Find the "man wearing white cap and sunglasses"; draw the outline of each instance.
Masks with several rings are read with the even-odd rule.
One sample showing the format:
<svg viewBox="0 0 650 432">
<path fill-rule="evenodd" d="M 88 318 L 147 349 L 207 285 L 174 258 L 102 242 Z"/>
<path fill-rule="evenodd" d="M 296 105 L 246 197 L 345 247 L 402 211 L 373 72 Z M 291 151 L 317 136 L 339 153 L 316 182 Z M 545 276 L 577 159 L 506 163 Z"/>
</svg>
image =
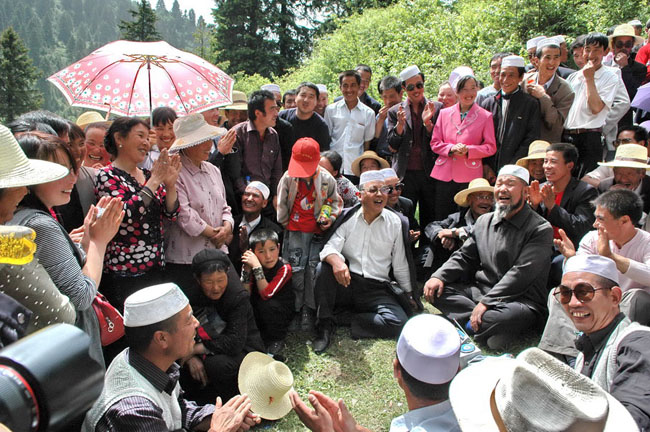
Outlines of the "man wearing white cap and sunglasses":
<svg viewBox="0 0 650 432">
<path fill-rule="evenodd" d="M 491 349 L 502 350 L 516 340 L 520 334 L 541 324 L 545 315 L 546 293 L 546 282 L 549 272 L 553 232 L 551 225 L 541 216 L 534 212 L 527 203 L 529 173 L 525 168 L 514 165 L 506 165 L 500 171 L 494 187 L 495 211 L 478 217 L 471 235 L 443 266 L 438 269 L 424 286 L 424 293 L 427 300 L 449 317 L 458 320 L 470 332 L 475 332 L 477 342 L 486 343 Z"/>
<path fill-rule="evenodd" d="M 178 382 L 180 366 L 175 362 L 191 355 L 198 323 L 187 298 L 176 284 L 169 283 L 141 289 L 127 298 L 124 305 L 125 334 L 129 347 L 116 357 L 107 370 L 104 387 L 100 396 L 86 416 L 83 426 L 84 432 L 123 431 L 156 432 L 182 430 L 200 430 L 214 432 L 247 430 L 260 420 L 249 412 L 251 404 L 247 396 L 236 396 L 222 406 L 219 397 L 216 405 L 198 406 L 193 402 L 184 399 Z"/>
</svg>

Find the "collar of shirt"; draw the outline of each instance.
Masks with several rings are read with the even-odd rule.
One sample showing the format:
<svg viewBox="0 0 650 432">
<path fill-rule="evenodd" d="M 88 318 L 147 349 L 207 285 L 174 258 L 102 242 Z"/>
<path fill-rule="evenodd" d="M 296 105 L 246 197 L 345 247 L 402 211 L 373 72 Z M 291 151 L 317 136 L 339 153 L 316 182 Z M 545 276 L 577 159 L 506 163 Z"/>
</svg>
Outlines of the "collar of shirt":
<svg viewBox="0 0 650 432">
<path fill-rule="evenodd" d="M 417 112 L 422 112 L 427 101 L 426 98 L 423 97 L 421 101 L 419 102 L 415 108 L 416 108 Z M 408 106 L 412 109 L 414 108 L 412 101 L 408 98 L 407 97 L 407 102 Z"/>
<path fill-rule="evenodd" d="M 239 225 L 240 226 L 245 226 L 247 227 L 247 231 L 249 235 L 252 231 L 261 221 L 261 213 L 257 218 L 250 222 L 247 221 L 245 215 L 243 218 L 242 216 L 242 220 Z"/>
<path fill-rule="evenodd" d="M 543 85 L 544 89 L 547 90 L 553 82 L 555 78 L 556 74 L 553 74 L 549 80 L 544 84 Z M 536 79 L 536 83 L 538 83 L 539 78 L 539 74 L 538 72 Z"/>
<path fill-rule="evenodd" d="M 130 365 L 151 383 L 158 391 L 163 392 L 163 391 L 170 395 L 178 382 L 180 375 L 180 367 L 174 362 L 166 372 L 164 372 L 155 365 L 138 353 L 129 349 L 127 353 L 127 359 Z"/>
<path fill-rule="evenodd" d="M 448 412 L 453 411 L 449 400 L 444 401 L 436 404 L 430 405 L 413 410 L 411 410 L 396 418 L 391 423 L 391 431 L 406 432 L 410 430 L 426 430 L 416 427 L 431 419 L 443 416 Z"/>
<path fill-rule="evenodd" d="M 360 106 L 362 103 L 358 97 L 357 100 L 357 104 L 351 109 L 349 109 L 346 103 L 344 98 L 343 98 L 338 101 L 334 103 L 337 104 L 337 107 L 342 108 L 348 109 L 350 111 L 357 110 L 361 110 Z"/>
<path fill-rule="evenodd" d="M 358 210 L 354 216 L 361 219 L 366 225 L 371 225 L 378 220 L 384 218 L 384 213 L 389 210 L 383 209 L 382 210 L 382 211 L 379 216 L 378 216 L 370 223 L 368 223 L 363 216 L 364 210 L 362 206 L 359 212 Z"/>
<path fill-rule="evenodd" d="M 620 311 L 619 314 L 613 319 L 611 323 L 604 328 L 588 335 L 583 333 L 577 339 L 575 343 L 577 349 L 583 353 L 585 360 L 585 365 L 593 356 L 593 355 L 599 351 L 605 343 L 611 333 L 626 316 Z"/>
<path fill-rule="evenodd" d="M 204 162 L 202 162 L 200 166 L 197 167 L 190 158 L 185 155 L 181 153 L 181 161 L 182 167 L 184 167 L 191 175 L 195 175 L 206 170 L 202 169 L 204 168 Z"/>
</svg>

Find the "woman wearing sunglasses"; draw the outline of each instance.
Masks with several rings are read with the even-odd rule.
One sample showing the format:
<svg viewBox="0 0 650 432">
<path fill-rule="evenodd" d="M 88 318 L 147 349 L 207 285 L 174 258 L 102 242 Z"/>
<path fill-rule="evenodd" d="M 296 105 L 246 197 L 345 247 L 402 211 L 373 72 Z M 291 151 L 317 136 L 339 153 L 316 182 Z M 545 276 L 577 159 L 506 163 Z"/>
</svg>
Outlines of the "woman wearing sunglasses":
<svg viewBox="0 0 650 432">
<path fill-rule="evenodd" d="M 492 114 L 475 104 L 478 87 L 477 79 L 471 75 L 465 75 L 460 78 L 455 87 L 458 98 L 458 103 L 441 111 L 433 130 L 431 148 L 438 156 L 431 174 L 436 181 L 436 201 L 434 209 L 434 220 L 441 220 L 458 210 L 453 198 L 458 192 L 466 188 L 470 181 L 483 176 L 483 168 L 482 159 L 493 155 L 496 151 L 496 144 Z"/>
</svg>

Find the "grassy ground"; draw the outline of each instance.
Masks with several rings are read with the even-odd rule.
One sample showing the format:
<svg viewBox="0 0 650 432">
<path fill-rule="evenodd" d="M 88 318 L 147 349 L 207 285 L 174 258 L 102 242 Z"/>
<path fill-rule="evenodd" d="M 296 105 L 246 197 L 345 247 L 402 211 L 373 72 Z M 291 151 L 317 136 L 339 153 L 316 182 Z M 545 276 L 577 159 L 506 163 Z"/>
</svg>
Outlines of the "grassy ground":
<svg viewBox="0 0 650 432">
<path fill-rule="evenodd" d="M 395 356 L 395 340 L 351 340 L 348 328 L 339 328 L 329 349 L 322 355 L 313 354 L 309 335 L 305 333 L 291 334 L 287 340 L 287 347 L 284 353 L 287 358 L 287 363 L 294 375 L 294 388 L 308 405 L 306 397 L 310 389 L 319 390 L 335 399 L 343 398 L 358 422 L 374 431 L 388 431 L 391 419 L 407 411 L 406 401 L 403 393 L 392 376 L 392 361 Z M 289 415 L 276 422 L 266 422 L 259 426 L 256 430 L 289 431 L 298 431 L 307 430 L 292 411 Z M 528 347 L 538 345 L 538 336 L 523 337 L 520 344 L 511 348 L 510 352 L 516 354 Z M 437 312 L 431 306 L 427 306 L 427 312 L 433 313 Z M 502 353 L 485 352 L 489 355 L 497 355 Z"/>
</svg>

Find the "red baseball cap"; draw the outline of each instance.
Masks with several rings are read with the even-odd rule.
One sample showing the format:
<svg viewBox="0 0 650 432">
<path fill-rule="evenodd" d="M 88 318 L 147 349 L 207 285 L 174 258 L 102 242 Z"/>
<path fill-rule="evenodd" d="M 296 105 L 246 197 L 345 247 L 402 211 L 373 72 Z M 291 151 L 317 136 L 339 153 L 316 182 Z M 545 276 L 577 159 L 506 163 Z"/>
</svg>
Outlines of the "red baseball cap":
<svg viewBox="0 0 650 432">
<path fill-rule="evenodd" d="M 306 178 L 310 177 L 315 173 L 320 161 L 320 149 L 319 145 L 314 139 L 307 137 L 303 137 L 296 141 L 292 149 L 292 155 L 289 163 L 288 170 L 289 176 L 297 178 Z"/>
</svg>

